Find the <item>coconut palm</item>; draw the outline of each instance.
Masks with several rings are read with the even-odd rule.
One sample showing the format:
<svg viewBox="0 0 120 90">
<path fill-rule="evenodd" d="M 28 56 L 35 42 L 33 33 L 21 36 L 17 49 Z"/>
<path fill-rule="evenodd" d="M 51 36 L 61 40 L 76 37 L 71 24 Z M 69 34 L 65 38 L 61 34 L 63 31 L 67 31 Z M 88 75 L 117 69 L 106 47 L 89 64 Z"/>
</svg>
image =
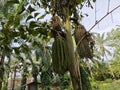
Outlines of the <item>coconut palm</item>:
<svg viewBox="0 0 120 90">
<path fill-rule="evenodd" d="M 116 58 L 118 57 L 119 59 L 120 49 L 119 45 L 120 43 L 120 26 L 119 26 L 115 29 L 111 29 L 113 30 L 107 33 L 107 37 L 109 41 L 109 46 L 113 47 L 114 55 L 115 59 Z"/>
<path fill-rule="evenodd" d="M 100 60 L 103 60 L 103 62 L 106 58 L 108 61 L 108 55 L 111 56 L 112 55 L 110 49 L 109 50 L 110 47 L 108 42 L 110 41 L 108 39 L 105 35 L 105 33 L 101 34 L 97 33 L 95 35 L 95 49 L 94 53 L 96 56 L 100 58 Z"/>
</svg>

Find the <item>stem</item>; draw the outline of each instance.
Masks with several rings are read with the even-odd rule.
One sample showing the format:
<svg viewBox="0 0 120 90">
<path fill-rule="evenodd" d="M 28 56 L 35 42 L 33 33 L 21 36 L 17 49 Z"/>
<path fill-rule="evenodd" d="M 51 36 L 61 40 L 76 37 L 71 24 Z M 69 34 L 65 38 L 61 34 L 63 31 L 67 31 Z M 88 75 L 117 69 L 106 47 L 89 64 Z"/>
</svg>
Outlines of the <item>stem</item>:
<svg viewBox="0 0 120 90">
<path fill-rule="evenodd" d="M 64 26 L 65 26 L 67 31 L 71 30 L 70 29 L 69 20 L 68 18 L 64 24 Z"/>
<path fill-rule="evenodd" d="M 63 21 L 64 25 L 66 31 L 70 31 L 70 23 L 69 19 L 70 21 L 69 16 L 69 9 L 67 7 L 66 11 L 67 15 L 65 22 L 64 23 Z"/>
<path fill-rule="evenodd" d="M 82 86 L 80 73 L 79 64 L 77 58 L 78 57 L 75 57 L 74 47 L 73 43 L 72 36 L 70 29 L 70 23 L 69 19 L 70 21 L 69 16 L 69 9 L 67 9 L 67 15 L 65 23 L 64 21 L 64 25 L 66 32 L 66 39 L 68 50 L 69 55 L 70 59 L 69 58 L 70 65 L 68 65 L 68 67 L 72 81 L 72 83 L 74 90 L 82 90 Z"/>
<path fill-rule="evenodd" d="M 0 90 L 1 90 L 2 86 L 2 82 L 4 74 L 4 64 L 5 54 L 3 50 L 2 53 L 0 61 Z"/>
<path fill-rule="evenodd" d="M 14 90 L 15 83 L 16 73 L 16 65 L 14 68 L 14 75 L 12 87 L 12 90 Z"/>
</svg>

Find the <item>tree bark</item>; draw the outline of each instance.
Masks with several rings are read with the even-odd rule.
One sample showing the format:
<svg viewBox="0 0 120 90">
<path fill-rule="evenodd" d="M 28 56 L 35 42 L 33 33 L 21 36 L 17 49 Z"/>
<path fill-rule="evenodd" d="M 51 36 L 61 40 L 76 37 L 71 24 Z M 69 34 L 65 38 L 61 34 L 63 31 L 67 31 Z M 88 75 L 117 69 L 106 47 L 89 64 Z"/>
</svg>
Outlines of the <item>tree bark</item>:
<svg viewBox="0 0 120 90">
<path fill-rule="evenodd" d="M 15 83 L 16 73 L 16 65 L 14 68 L 14 75 L 12 87 L 12 90 L 14 90 Z"/>
<path fill-rule="evenodd" d="M 74 90 L 82 90 L 81 76 L 80 75 L 79 64 L 77 60 L 77 57 L 75 57 L 74 47 L 72 37 L 70 30 L 70 25 L 69 18 L 67 18 L 65 24 L 64 22 L 64 26 L 66 30 L 66 37 L 67 41 L 66 39 L 68 47 L 68 51 L 70 59 L 70 65 L 68 66 L 69 68 L 70 73 L 71 77 Z"/>
<path fill-rule="evenodd" d="M 5 55 L 3 51 L 2 53 L 0 63 L 0 90 L 1 90 L 2 86 L 2 84 L 4 73 L 4 61 Z"/>
</svg>

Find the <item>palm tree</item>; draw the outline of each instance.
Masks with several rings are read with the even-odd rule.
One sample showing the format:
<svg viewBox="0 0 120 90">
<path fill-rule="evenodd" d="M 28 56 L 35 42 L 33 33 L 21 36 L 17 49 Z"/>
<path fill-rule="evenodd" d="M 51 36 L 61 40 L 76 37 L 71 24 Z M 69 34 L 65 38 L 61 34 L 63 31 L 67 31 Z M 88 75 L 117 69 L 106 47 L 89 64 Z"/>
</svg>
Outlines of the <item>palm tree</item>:
<svg viewBox="0 0 120 90">
<path fill-rule="evenodd" d="M 29 2 L 26 0 L 16 0 L 14 1 L 7 1 L 10 3 L 6 3 L 3 5 L 5 5 L 4 9 L 6 9 L 6 7 L 10 7 L 8 8 L 7 8 L 6 12 L 4 12 L 5 15 L 4 22 L 2 22 L 3 27 L 4 26 L 8 26 L 2 31 L 6 31 L 4 33 L 6 41 L 4 39 L 4 38 L 1 40 L 3 45 L 3 40 L 5 44 L 6 45 L 10 45 L 14 42 L 18 42 L 20 45 L 15 49 L 12 48 L 13 51 L 19 56 L 21 52 L 25 53 L 27 56 L 27 57 L 31 62 L 33 70 L 33 77 L 35 78 L 35 81 L 37 81 L 37 77 L 38 73 L 34 72 L 35 69 L 36 71 L 36 67 L 34 64 L 34 60 L 30 57 L 32 57 L 31 54 L 32 52 L 29 47 L 28 49 L 29 44 L 31 44 L 34 38 L 32 37 L 38 36 L 43 41 L 46 39 L 46 42 L 50 42 L 49 41 L 47 38 L 51 39 L 50 32 L 51 34 L 51 26 L 50 28 L 46 27 L 48 26 L 47 24 L 51 22 L 44 22 L 46 23 L 41 22 L 41 18 L 44 19 L 44 17 L 46 14 L 50 14 L 54 16 L 56 14 L 59 16 L 62 21 L 63 25 L 61 25 L 61 26 L 63 30 L 66 35 L 65 37 L 66 37 L 65 43 L 66 43 L 65 47 L 67 47 L 65 51 L 66 51 L 67 54 L 69 59 L 66 59 L 69 64 L 68 66 L 65 62 L 67 69 L 66 68 L 66 72 L 68 69 L 70 72 L 73 85 L 74 89 L 77 90 L 82 90 L 82 86 L 81 81 L 80 72 L 77 58 L 75 57 L 73 41 L 71 33 L 71 29 L 70 27 L 71 23 L 70 21 L 70 17 L 74 15 L 79 17 L 76 7 L 79 5 L 84 6 L 80 4 L 85 1 L 78 1 L 70 0 L 70 2 L 68 2 L 68 0 L 47 0 L 40 0 L 41 2 L 41 3 L 37 0 L 29 0 Z M 36 7 L 37 5 L 40 9 L 42 5 L 42 9 L 44 8 L 45 13 L 44 15 L 40 15 L 38 12 L 36 14 L 36 8 L 39 9 Z M 23 17 L 27 18 L 24 25 L 21 25 L 21 22 Z M 57 50 L 55 51 L 63 55 L 60 57 L 64 57 L 63 53 L 60 53 L 60 52 L 64 50 L 62 48 L 61 51 Z M 88 6 L 92 5 L 91 4 L 88 0 Z M 26 8 L 26 2 L 28 3 Z M 36 17 L 39 16 L 39 15 L 41 16 L 38 18 Z M 59 50 L 61 48 L 59 47 L 58 47 Z M 25 70 L 26 72 L 26 68 L 24 68 Z M 60 46 L 60 43 L 58 43 L 59 45 Z M 18 4 L 16 5 L 16 2 Z M 63 8 L 60 7 L 65 7 Z M 7 40 L 8 42 L 6 43 Z M 52 26 L 54 26 L 53 24 Z M 18 2 L 19 1 L 21 2 Z M 23 12 L 25 13 L 22 13 Z M 64 46 L 64 43 L 63 44 Z"/>
<path fill-rule="evenodd" d="M 120 50 L 119 43 L 120 45 L 120 26 L 119 26 L 115 29 L 111 29 L 113 30 L 107 33 L 107 37 L 109 41 L 109 46 L 113 47 L 113 49 L 114 55 L 112 55 L 116 58 L 119 58 Z"/>
<path fill-rule="evenodd" d="M 108 60 L 108 55 L 111 56 L 112 55 L 110 50 L 109 49 L 110 47 L 108 42 L 110 41 L 108 39 L 105 35 L 105 33 L 101 34 L 97 33 L 95 33 L 95 47 L 94 54 L 97 56 L 103 61 L 106 59 Z"/>
</svg>

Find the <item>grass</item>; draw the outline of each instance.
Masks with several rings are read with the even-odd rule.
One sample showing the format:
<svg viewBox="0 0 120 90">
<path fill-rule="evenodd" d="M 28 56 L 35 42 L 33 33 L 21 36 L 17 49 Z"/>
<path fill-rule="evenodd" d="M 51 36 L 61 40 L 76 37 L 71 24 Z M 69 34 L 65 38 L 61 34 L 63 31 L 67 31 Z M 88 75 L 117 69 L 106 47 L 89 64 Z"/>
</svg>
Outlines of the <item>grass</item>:
<svg viewBox="0 0 120 90">
<path fill-rule="evenodd" d="M 107 80 L 105 81 L 97 81 L 92 83 L 93 89 L 94 90 L 120 90 L 120 80 Z"/>
</svg>

